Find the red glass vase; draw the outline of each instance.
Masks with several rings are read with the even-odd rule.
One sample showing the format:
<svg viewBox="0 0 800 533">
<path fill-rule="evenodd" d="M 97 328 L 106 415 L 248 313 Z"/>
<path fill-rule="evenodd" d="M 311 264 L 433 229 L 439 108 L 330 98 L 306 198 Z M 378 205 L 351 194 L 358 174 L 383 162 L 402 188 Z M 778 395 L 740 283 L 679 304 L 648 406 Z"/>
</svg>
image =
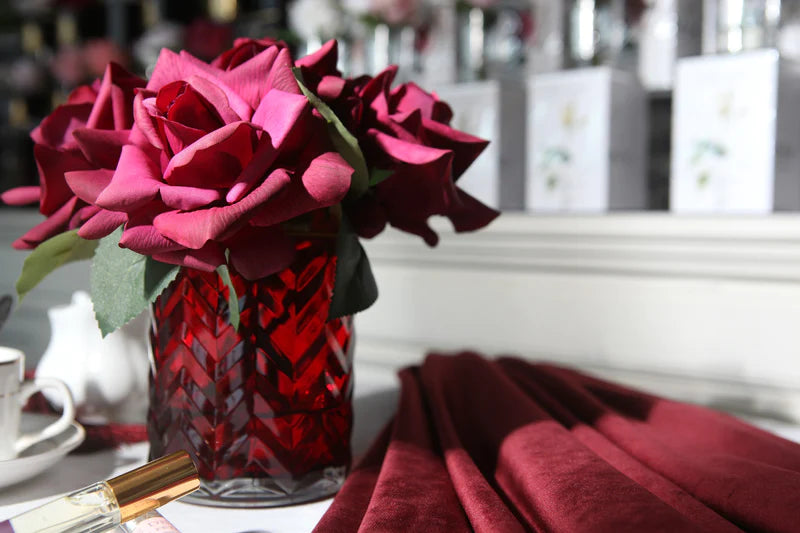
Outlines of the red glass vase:
<svg viewBox="0 0 800 533">
<path fill-rule="evenodd" d="M 295 264 L 279 273 L 252 283 L 231 271 L 240 307 L 240 327 L 236 331 L 229 322 L 228 289 L 217 274 L 182 268 L 177 279 L 161 294 L 152 307 L 152 365 L 148 427 L 152 458 L 184 448 L 194 457 L 202 479 L 201 489 L 188 499 L 197 503 L 234 506 L 274 506 L 316 499 L 336 492 L 343 482 L 351 457 L 349 444 L 352 422 L 352 318 L 327 320 L 336 266 L 331 242 L 304 241 L 299 244 Z"/>
</svg>

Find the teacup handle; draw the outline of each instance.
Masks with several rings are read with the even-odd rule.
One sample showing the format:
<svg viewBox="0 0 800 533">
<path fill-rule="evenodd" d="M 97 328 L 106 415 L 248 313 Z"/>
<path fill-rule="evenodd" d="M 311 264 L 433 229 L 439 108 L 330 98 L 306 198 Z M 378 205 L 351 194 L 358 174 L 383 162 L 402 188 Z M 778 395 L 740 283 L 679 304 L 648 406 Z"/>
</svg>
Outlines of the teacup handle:
<svg viewBox="0 0 800 533">
<path fill-rule="evenodd" d="M 33 394 L 44 389 L 57 389 L 63 400 L 62 414 L 58 420 L 39 431 L 22 435 L 16 440 L 15 449 L 17 454 L 37 443 L 60 434 L 70 427 L 75 418 L 75 409 L 71 393 L 66 385 L 57 379 L 49 378 L 36 378 L 32 381 L 27 381 L 23 383 L 20 389 L 19 399 L 22 407 Z"/>
</svg>

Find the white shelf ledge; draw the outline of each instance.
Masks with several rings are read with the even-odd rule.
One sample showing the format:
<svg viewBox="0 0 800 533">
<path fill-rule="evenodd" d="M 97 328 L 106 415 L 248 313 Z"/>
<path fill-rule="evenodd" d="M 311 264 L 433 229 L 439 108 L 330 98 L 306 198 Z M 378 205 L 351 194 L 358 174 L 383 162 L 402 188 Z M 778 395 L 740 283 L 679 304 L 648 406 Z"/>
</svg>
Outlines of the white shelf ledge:
<svg viewBox="0 0 800 533">
<path fill-rule="evenodd" d="M 779 215 L 764 217 L 688 217 L 657 213 L 641 213 L 588 216 L 540 216 L 506 213 L 483 231 L 456 235 L 440 220 L 434 226 L 442 239 L 436 249 L 430 249 L 417 238 L 391 229 L 367 244 L 370 258 L 385 263 L 425 264 L 432 267 L 509 270 L 529 270 L 586 273 L 751 280 L 800 283 L 800 215 Z"/>
<path fill-rule="evenodd" d="M 800 336 L 796 334 L 800 318 L 800 215 L 717 217 L 691 217 L 657 213 L 632 213 L 590 216 L 538 216 L 506 213 L 482 232 L 454 235 L 446 221 L 434 224 L 442 239 L 438 247 L 430 250 L 420 239 L 391 229 L 365 245 L 382 294 L 375 306 L 357 318 L 360 356 L 395 364 L 409 364 L 419 359 L 426 350 L 473 348 L 489 354 L 508 353 L 584 367 L 650 388 L 660 383 L 666 393 L 706 403 L 731 403 L 800 420 Z"/>
</svg>

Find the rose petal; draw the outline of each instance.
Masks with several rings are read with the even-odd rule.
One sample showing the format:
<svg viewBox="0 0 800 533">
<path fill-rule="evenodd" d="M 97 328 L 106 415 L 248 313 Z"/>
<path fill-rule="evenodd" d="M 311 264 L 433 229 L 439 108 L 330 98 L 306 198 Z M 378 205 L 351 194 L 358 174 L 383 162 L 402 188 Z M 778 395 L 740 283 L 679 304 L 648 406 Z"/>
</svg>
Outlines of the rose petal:
<svg viewBox="0 0 800 533">
<path fill-rule="evenodd" d="M 129 212 L 147 203 L 156 197 L 161 185 L 159 165 L 154 161 L 140 148 L 134 145 L 126 145 L 122 150 L 119 163 L 110 183 L 97 197 L 96 204 L 103 208 L 115 211 L 124 211 Z"/>
<path fill-rule="evenodd" d="M 265 85 L 268 89 L 276 89 L 291 93 L 302 94 L 292 70 L 294 66 L 289 50 L 286 48 L 281 48 L 271 69 L 267 78 Z"/>
<path fill-rule="evenodd" d="M 226 73 L 183 51 L 179 55 L 165 49 L 160 54 L 153 72 L 147 85 L 147 90 L 156 91 L 172 82 L 181 80 L 185 81 L 195 76 L 203 78 L 218 86 L 227 95 L 229 104 L 240 117 L 247 117 L 257 105 L 257 101 L 252 103 L 246 100 L 236 87 L 232 87 L 226 78 Z M 264 70 L 254 70 L 250 75 L 249 84 L 255 84 L 263 83 Z"/>
<path fill-rule="evenodd" d="M 158 114 L 152 111 L 155 104 L 155 95 L 142 91 L 134 97 L 133 109 L 135 126 L 131 136 L 134 137 L 134 132 L 141 133 L 148 142 L 157 149 L 164 150 L 165 148 L 160 138 L 158 129 L 153 119 L 153 115 Z M 150 100 L 149 104 L 145 104 L 145 100 Z"/>
<path fill-rule="evenodd" d="M 259 141 L 259 145 L 250 162 L 237 179 L 228 192 L 225 198 L 228 203 L 235 203 L 242 199 L 256 184 L 262 178 L 278 156 L 280 152 L 273 147 L 268 136 L 264 135 Z"/>
<path fill-rule="evenodd" d="M 165 48 L 160 53 L 146 87 L 149 91 L 157 91 L 169 83 L 180 80 L 185 80 L 194 75 L 212 74 L 217 70 L 209 65 L 185 52 L 178 54 Z"/>
<path fill-rule="evenodd" d="M 260 279 L 283 270 L 292 264 L 296 253 L 294 241 L 284 233 L 280 227 L 273 226 L 264 228 L 245 227 L 225 243 L 230 251 L 230 261 L 234 269 L 247 279 L 252 281 Z"/>
<path fill-rule="evenodd" d="M 226 93 L 219 85 L 201 76 L 192 76 L 188 80 L 190 86 L 192 87 L 210 103 L 222 119 L 224 123 L 228 123 L 243 120 L 249 120 L 252 114 L 252 109 L 250 105 L 236 93 L 231 91 Z"/>
<path fill-rule="evenodd" d="M 12 246 L 17 249 L 31 249 L 48 239 L 67 230 L 67 225 L 75 210 L 78 201 L 78 197 L 72 197 L 46 219 L 27 232 L 13 243 Z"/>
<path fill-rule="evenodd" d="M 253 58 L 268 48 L 276 46 L 285 47 L 285 43 L 268 38 L 257 39 L 247 38 L 237 38 L 232 48 L 224 52 L 210 63 L 215 67 L 224 70 L 230 70 L 239 66 Z"/>
<path fill-rule="evenodd" d="M 78 170 L 87 170 L 92 168 L 79 151 L 73 152 L 59 151 L 37 143 L 34 147 L 34 155 L 39 172 L 41 191 L 40 212 L 46 215 L 50 215 L 74 196 L 64 179 L 64 172 Z"/>
<path fill-rule="evenodd" d="M 406 113 L 396 113 L 389 116 L 379 117 L 386 130 L 399 139 L 417 144 L 421 144 L 420 140 L 422 125 L 422 117 L 420 110 L 416 110 Z"/>
<path fill-rule="evenodd" d="M 227 125 L 206 135 L 177 154 L 171 159 L 164 173 L 164 180 L 171 185 L 197 186 L 206 188 L 229 187 L 238 177 L 253 157 L 254 142 L 257 138 L 256 126 L 245 121 Z"/>
<path fill-rule="evenodd" d="M 338 99 L 342 94 L 346 86 L 346 81 L 342 78 L 338 76 L 327 75 L 322 77 L 317 87 L 317 93 L 323 100 L 330 101 Z"/>
<path fill-rule="evenodd" d="M 169 84 L 160 90 L 156 99 L 156 105 L 160 114 L 168 119 L 208 133 L 217 129 L 226 123 L 207 100 L 189 84 L 183 81 L 179 81 Z"/>
<path fill-rule="evenodd" d="M 178 265 L 193 269 L 212 272 L 219 266 L 226 263 L 224 251 L 217 243 L 211 242 L 199 250 L 190 250 L 184 249 L 168 252 L 153 254 L 153 259 L 165 263 Z"/>
<path fill-rule="evenodd" d="M 177 243 L 165 237 L 152 225 L 140 225 L 136 226 L 129 226 L 125 228 L 119 242 L 120 246 L 144 255 L 152 255 L 158 253 L 170 252 L 182 249 L 183 247 Z"/>
<path fill-rule="evenodd" d="M 370 130 L 369 135 L 385 153 L 398 161 L 414 165 L 437 165 L 436 171 L 441 171 L 441 173 L 449 176 L 450 172 L 449 166 L 452 160 L 453 155 L 451 151 L 435 148 L 412 142 L 401 140 L 376 130 Z"/>
<path fill-rule="evenodd" d="M 377 92 L 370 102 L 369 107 L 374 110 L 380 121 L 381 117 L 385 117 L 391 113 L 391 107 L 388 98 L 388 92 L 387 88 L 385 88 Z"/>
<path fill-rule="evenodd" d="M 101 210 L 99 207 L 91 205 L 85 205 L 76 210 L 70 219 L 67 226 L 69 230 L 77 229 Z"/>
<path fill-rule="evenodd" d="M 427 223 L 427 218 L 416 218 L 412 216 L 406 216 L 403 214 L 399 214 L 389 218 L 390 225 L 402 231 L 414 234 L 422 237 L 426 244 L 432 247 L 437 245 L 439 240 L 438 235 L 430 227 Z"/>
<path fill-rule="evenodd" d="M 278 47 L 269 47 L 248 61 L 235 68 L 219 74 L 220 78 L 253 109 L 257 108 L 262 97 L 271 88 L 263 78 L 264 74 L 270 72 L 274 65 L 279 51 Z"/>
<path fill-rule="evenodd" d="M 459 202 L 454 207 L 450 209 L 446 215 L 452 222 L 456 232 L 473 231 L 485 227 L 501 214 L 499 212 L 485 205 L 458 187 L 457 191 L 459 198 Z"/>
<path fill-rule="evenodd" d="M 328 152 L 314 158 L 302 176 L 303 185 L 308 194 L 317 202 L 319 207 L 329 206 L 341 201 L 348 191 L 354 169 L 336 152 Z"/>
<path fill-rule="evenodd" d="M 73 90 L 69 95 L 67 99 L 67 104 L 93 104 L 97 97 L 97 91 L 91 85 L 82 85 Z"/>
<path fill-rule="evenodd" d="M 0 196 L 0 200 L 9 205 L 20 206 L 39 202 L 41 189 L 39 186 L 24 186 L 13 188 L 4 192 Z"/>
<path fill-rule="evenodd" d="M 251 224 L 258 226 L 270 226 L 290 219 L 298 215 L 320 208 L 329 206 L 341 201 L 349 189 L 352 175 L 354 171 L 337 152 L 327 152 L 313 159 L 299 180 L 295 177 L 290 185 L 282 194 L 260 207 L 251 219 Z"/>
<path fill-rule="evenodd" d="M 453 176 L 454 180 L 458 179 L 483 151 L 489 143 L 488 141 L 449 127 L 445 124 L 425 119 L 422 124 L 426 131 L 426 137 L 432 146 L 443 149 L 451 150 L 454 154 L 453 163 Z"/>
<path fill-rule="evenodd" d="M 102 238 L 110 234 L 127 221 L 127 215 L 123 213 L 105 210 L 101 210 L 87 221 L 83 225 L 78 231 L 78 235 L 85 239 L 94 240 Z"/>
<path fill-rule="evenodd" d="M 126 144 L 130 135 L 130 130 L 100 130 L 85 128 L 75 129 L 73 135 L 79 148 L 88 161 L 97 167 L 108 169 L 115 169 L 117 165 L 123 144 Z"/>
<path fill-rule="evenodd" d="M 398 69 L 396 65 L 391 65 L 373 78 L 368 80 L 361 89 L 359 96 L 367 102 L 371 102 L 377 98 L 380 94 L 387 93 L 397 73 Z"/>
<path fill-rule="evenodd" d="M 440 123 L 449 124 L 453 114 L 451 108 L 444 102 L 439 100 L 438 97 L 425 91 L 413 82 L 409 82 L 398 87 L 392 92 L 393 102 L 396 102 L 394 108 L 398 111 L 403 112 L 407 112 L 419 109 L 423 117 Z"/>
<path fill-rule="evenodd" d="M 273 146 L 280 150 L 292 132 L 303 125 L 302 117 L 310 111 L 308 99 L 304 95 L 294 94 L 278 90 L 271 90 L 264 97 L 253 115 L 252 122 L 260 126 L 269 134 Z M 284 151 L 289 151 L 293 147 L 287 147 Z"/>
<path fill-rule="evenodd" d="M 98 196 L 109 184 L 114 174 L 114 170 L 102 169 L 94 170 L 73 171 L 65 173 L 65 178 L 72 192 L 82 200 L 88 203 L 95 204 Z"/>
<path fill-rule="evenodd" d="M 287 186 L 291 181 L 288 173 L 281 168 L 272 172 L 264 181 L 242 200 L 234 204 L 222 207 L 213 207 L 206 209 L 188 212 L 166 212 L 155 217 L 154 224 L 161 234 L 189 248 L 198 249 L 204 246 L 207 242 L 224 238 L 227 233 L 246 223 L 252 212 L 272 198 Z"/>
<path fill-rule="evenodd" d="M 162 200 L 167 206 L 177 209 L 185 211 L 196 209 L 207 205 L 222 199 L 222 194 L 219 190 L 185 186 L 174 186 L 162 184 L 160 188 L 160 192 Z"/>
<path fill-rule="evenodd" d="M 31 132 L 31 138 L 37 144 L 44 145 L 51 148 L 62 148 L 66 150 L 74 148 L 74 140 L 71 134 L 74 130 L 85 126 L 92 110 L 92 104 L 66 104 L 57 107 L 52 113 L 43 119 L 39 126 Z"/>
<path fill-rule="evenodd" d="M 338 58 L 338 45 L 336 39 L 331 39 L 322 46 L 319 50 L 296 61 L 296 66 L 308 69 L 321 78 L 327 75 L 334 75 L 338 74 L 337 68 Z"/>
<path fill-rule="evenodd" d="M 159 116 L 154 118 L 162 138 L 166 140 L 171 156 L 181 151 L 204 136 L 206 132 L 193 128 L 184 125 Z"/>
<path fill-rule="evenodd" d="M 133 118 L 131 108 L 131 104 L 134 98 L 134 90 L 139 87 L 144 87 L 146 81 L 130 73 L 118 64 L 112 62 L 107 65 L 92 112 L 87 121 L 87 127 L 101 129 L 114 130 L 131 129 Z"/>
</svg>

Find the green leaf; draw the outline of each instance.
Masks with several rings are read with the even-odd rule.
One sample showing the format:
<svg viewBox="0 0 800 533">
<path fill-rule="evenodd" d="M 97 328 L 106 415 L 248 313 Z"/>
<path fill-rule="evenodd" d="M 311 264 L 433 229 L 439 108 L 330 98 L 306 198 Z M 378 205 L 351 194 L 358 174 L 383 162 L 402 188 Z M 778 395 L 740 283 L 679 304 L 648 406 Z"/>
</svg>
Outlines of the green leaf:
<svg viewBox="0 0 800 533">
<path fill-rule="evenodd" d="M 377 300 L 378 294 L 377 285 L 373 276 L 367 256 L 347 218 L 343 217 L 336 245 L 337 262 L 336 267 L 336 275 L 332 300 L 329 310 L 329 320 L 357 313 L 368 308 Z"/>
<path fill-rule="evenodd" d="M 144 277 L 144 294 L 145 298 L 149 304 L 154 302 L 163 291 L 176 279 L 181 267 L 177 265 L 168 264 L 157 261 L 150 257 L 146 257 Z"/>
<path fill-rule="evenodd" d="M 377 185 L 390 177 L 394 174 L 394 171 L 385 169 L 373 168 L 370 174 L 369 185 L 371 188 Z"/>
<path fill-rule="evenodd" d="M 229 314 L 229 319 L 231 324 L 235 330 L 238 330 L 240 322 L 240 313 L 238 297 L 235 287 L 231 279 L 229 271 L 226 265 L 220 265 L 217 269 L 218 274 L 229 290 L 228 300 Z"/>
<path fill-rule="evenodd" d="M 327 122 L 329 135 L 335 148 L 345 160 L 354 170 L 348 195 L 350 199 L 356 199 L 365 193 L 370 184 L 370 178 L 366 161 L 355 137 L 351 134 L 329 106 L 304 85 L 302 74 L 299 68 L 294 68 L 293 71 L 299 87 L 308 100 L 317 110 Z"/>
<path fill-rule="evenodd" d="M 92 240 L 85 240 L 77 235 L 77 230 L 72 230 L 55 236 L 39 244 L 26 258 L 19 278 L 15 284 L 20 303 L 25 296 L 49 274 L 66 263 L 91 258 L 98 245 L 98 241 Z"/>
<path fill-rule="evenodd" d="M 121 226 L 115 232 L 100 240 L 92 265 L 90 284 L 95 316 L 104 337 L 137 316 L 152 303 L 177 275 L 179 267 L 160 263 L 148 257 L 118 246 L 122 231 Z"/>
</svg>

